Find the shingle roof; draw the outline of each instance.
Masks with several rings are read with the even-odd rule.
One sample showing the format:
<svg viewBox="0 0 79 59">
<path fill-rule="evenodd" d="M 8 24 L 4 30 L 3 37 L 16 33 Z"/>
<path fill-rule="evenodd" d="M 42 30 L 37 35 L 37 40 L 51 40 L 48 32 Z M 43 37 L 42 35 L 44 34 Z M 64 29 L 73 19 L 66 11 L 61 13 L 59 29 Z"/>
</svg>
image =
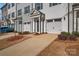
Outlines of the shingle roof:
<svg viewBox="0 0 79 59">
<path fill-rule="evenodd" d="M 0 9 L 2 10 L 7 4 L 6 2 Z"/>
</svg>

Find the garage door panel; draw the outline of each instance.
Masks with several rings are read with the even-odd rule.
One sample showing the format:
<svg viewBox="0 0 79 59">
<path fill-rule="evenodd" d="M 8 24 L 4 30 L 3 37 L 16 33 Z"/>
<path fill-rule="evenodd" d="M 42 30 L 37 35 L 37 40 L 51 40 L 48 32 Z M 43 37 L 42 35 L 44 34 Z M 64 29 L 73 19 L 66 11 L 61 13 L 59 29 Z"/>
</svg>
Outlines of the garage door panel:
<svg viewBox="0 0 79 59">
<path fill-rule="evenodd" d="M 50 23 L 47 23 L 47 32 L 51 33 L 52 31 L 53 26 L 52 22 L 48 22 Z"/>
<path fill-rule="evenodd" d="M 30 31 L 30 24 L 25 24 L 24 27 L 24 31 Z"/>
<path fill-rule="evenodd" d="M 56 32 L 61 32 L 61 21 L 57 22 L 47 22 L 47 32 L 50 33 L 56 33 L 54 32 L 58 33 Z"/>
<path fill-rule="evenodd" d="M 54 30 L 57 32 L 61 32 L 61 22 L 55 22 L 54 27 L 56 28 Z"/>
</svg>

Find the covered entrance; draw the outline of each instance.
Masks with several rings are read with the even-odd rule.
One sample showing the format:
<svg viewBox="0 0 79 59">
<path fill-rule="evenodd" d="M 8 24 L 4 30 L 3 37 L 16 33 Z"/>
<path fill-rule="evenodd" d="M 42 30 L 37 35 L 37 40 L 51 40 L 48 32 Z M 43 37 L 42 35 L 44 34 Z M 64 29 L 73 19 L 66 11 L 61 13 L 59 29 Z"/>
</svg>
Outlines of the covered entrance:
<svg viewBox="0 0 79 59">
<path fill-rule="evenodd" d="M 32 32 L 37 33 L 44 33 L 44 24 L 45 18 L 45 14 L 42 13 L 42 12 L 35 10 L 31 13 L 31 16 L 30 16 L 32 20 Z"/>
<path fill-rule="evenodd" d="M 39 29 L 40 24 L 39 21 L 39 17 L 35 18 L 34 19 L 34 30 L 35 28 L 34 32 L 39 32 L 40 28 Z"/>
</svg>

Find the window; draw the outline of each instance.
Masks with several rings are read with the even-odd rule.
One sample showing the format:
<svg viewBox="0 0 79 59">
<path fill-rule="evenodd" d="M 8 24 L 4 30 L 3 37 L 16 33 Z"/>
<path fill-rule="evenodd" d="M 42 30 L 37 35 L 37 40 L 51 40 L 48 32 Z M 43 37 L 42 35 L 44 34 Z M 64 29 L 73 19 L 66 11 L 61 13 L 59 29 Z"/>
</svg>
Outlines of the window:
<svg viewBox="0 0 79 59">
<path fill-rule="evenodd" d="M 22 9 L 21 9 L 19 10 L 18 11 L 18 16 L 22 15 Z"/>
<path fill-rule="evenodd" d="M 47 20 L 47 22 L 53 22 L 52 18 L 51 20 Z"/>
<path fill-rule="evenodd" d="M 62 3 L 49 3 L 49 7 L 50 7 L 57 5 Z"/>
<path fill-rule="evenodd" d="M 57 22 L 61 21 L 61 19 L 54 19 L 55 22 Z"/>
<path fill-rule="evenodd" d="M 3 15 L 2 19 L 4 20 L 5 18 Z"/>
<path fill-rule="evenodd" d="M 53 6 L 58 5 L 58 3 L 53 3 Z"/>
<path fill-rule="evenodd" d="M 10 18 L 10 14 L 8 14 L 8 18 Z"/>
<path fill-rule="evenodd" d="M 5 19 L 5 16 L 3 16 L 3 19 Z"/>
<path fill-rule="evenodd" d="M 24 24 L 30 24 L 32 22 L 24 22 Z"/>
<path fill-rule="evenodd" d="M 30 22 L 27 22 L 27 24 L 30 24 Z"/>
<path fill-rule="evenodd" d="M 30 6 L 28 6 L 24 8 L 24 14 L 29 13 L 30 13 Z"/>
<path fill-rule="evenodd" d="M 64 19 L 65 21 L 65 16 Z"/>
<path fill-rule="evenodd" d="M 27 24 L 25 21 L 24 24 Z"/>
<path fill-rule="evenodd" d="M 53 6 L 53 3 L 49 3 L 49 7 Z"/>
<path fill-rule="evenodd" d="M 7 19 L 7 16 L 5 16 L 5 19 Z"/>
<path fill-rule="evenodd" d="M 43 9 L 43 4 L 41 3 L 35 3 L 35 8 L 36 10 L 40 10 Z"/>
<path fill-rule="evenodd" d="M 77 11 L 76 16 L 77 14 L 77 18 L 79 18 L 79 11 Z"/>
<path fill-rule="evenodd" d="M 8 4 L 8 9 L 10 9 L 10 4 Z"/>
<path fill-rule="evenodd" d="M 14 5 L 14 3 L 12 3 L 12 8 Z"/>
<path fill-rule="evenodd" d="M 19 24 L 22 24 L 22 21 L 20 19 Z"/>
<path fill-rule="evenodd" d="M 31 10 L 33 10 L 33 2 L 31 5 Z"/>
<path fill-rule="evenodd" d="M 12 16 L 13 19 L 15 17 L 15 13 L 13 11 Z"/>
</svg>

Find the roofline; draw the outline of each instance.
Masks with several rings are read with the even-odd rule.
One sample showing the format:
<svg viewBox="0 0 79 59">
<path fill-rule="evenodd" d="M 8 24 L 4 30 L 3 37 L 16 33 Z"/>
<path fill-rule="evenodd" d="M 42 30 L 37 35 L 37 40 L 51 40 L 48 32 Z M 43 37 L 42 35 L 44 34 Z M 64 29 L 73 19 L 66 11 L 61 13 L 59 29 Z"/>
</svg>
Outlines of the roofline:
<svg viewBox="0 0 79 59">
<path fill-rule="evenodd" d="M 7 4 L 6 2 L 0 9 L 2 10 Z"/>
</svg>

